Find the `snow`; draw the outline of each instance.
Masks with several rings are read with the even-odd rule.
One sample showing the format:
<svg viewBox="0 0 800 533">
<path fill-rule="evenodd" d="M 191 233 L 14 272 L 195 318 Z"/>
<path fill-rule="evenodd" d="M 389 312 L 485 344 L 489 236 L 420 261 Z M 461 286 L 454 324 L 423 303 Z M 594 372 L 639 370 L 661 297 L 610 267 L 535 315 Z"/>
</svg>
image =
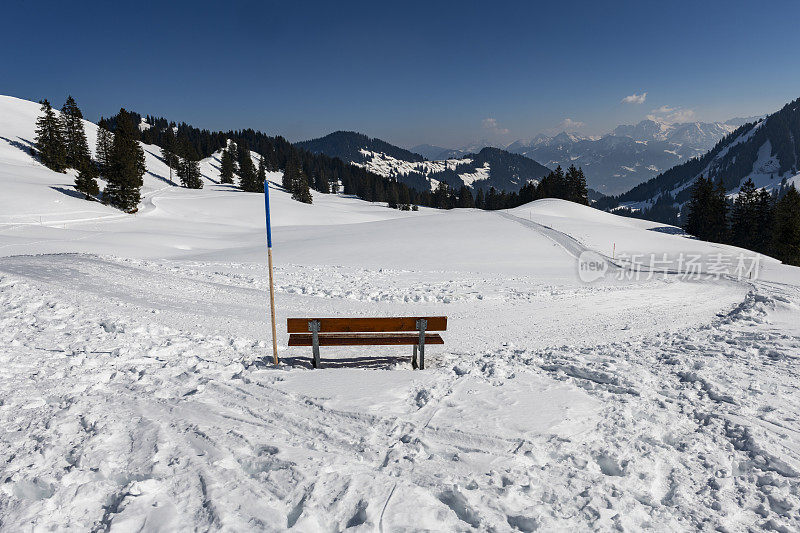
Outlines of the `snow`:
<svg viewBox="0 0 800 533">
<path fill-rule="evenodd" d="M 367 159 L 363 163 L 355 162 L 351 164 L 362 167 L 376 174 L 386 177 L 408 176 L 412 174 L 417 174 L 427 178 L 433 191 L 437 188 L 440 181 L 427 176 L 449 170 L 455 171 L 461 166 L 472 165 L 473 159 L 469 158 L 458 158 L 436 161 L 413 162 L 397 159 L 381 152 L 377 152 L 361 149 L 360 153 Z M 474 182 L 490 178 L 490 166 L 488 162 L 481 167 L 475 168 L 474 172 L 459 173 L 459 176 L 467 187 L 473 187 Z"/>
<path fill-rule="evenodd" d="M 3 97 L 0 101 L 0 373 L 0 519 L 7 530 L 292 530 L 296 531 L 493 530 L 797 530 L 800 526 L 800 378 L 800 270 L 764 257 L 758 279 L 689 279 L 673 273 L 632 280 L 579 281 L 576 258 L 588 250 L 617 262 L 620 254 L 735 253 L 739 250 L 653 230 L 664 225 L 617 216 L 559 200 L 542 200 L 501 213 L 470 210 L 402 212 L 340 195 L 315 194 L 312 206 L 295 202 L 276 185 L 280 174 L 270 175 L 280 367 L 272 366 L 267 303 L 263 197 L 217 183 L 218 154 L 201 163 L 205 188 L 189 191 L 169 184 L 156 147 L 147 147 L 146 198 L 134 216 L 70 195 L 72 177 L 49 172 L 19 148 L 32 140 L 37 104 Z M 378 316 L 447 314 L 445 345 L 428 347 L 424 372 L 409 369 L 410 348 L 322 348 L 323 370 L 310 370 L 308 349 L 287 348 L 286 316 Z"/>
<path fill-rule="evenodd" d="M 465 185 L 472 188 L 476 181 L 486 180 L 490 178 L 490 164 L 486 161 L 483 166 L 477 169 L 472 173 L 463 173 L 459 174 L 459 178 L 461 178 Z"/>
</svg>

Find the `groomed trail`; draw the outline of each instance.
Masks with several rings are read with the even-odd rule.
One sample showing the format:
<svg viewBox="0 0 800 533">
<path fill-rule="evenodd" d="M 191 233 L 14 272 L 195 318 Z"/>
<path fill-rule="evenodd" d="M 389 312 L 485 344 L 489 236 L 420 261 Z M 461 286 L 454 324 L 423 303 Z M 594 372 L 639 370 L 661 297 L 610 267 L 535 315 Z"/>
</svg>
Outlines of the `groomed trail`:
<svg viewBox="0 0 800 533">
<path fill-rule="evenodd" d="M 217 154 L 200 162 L 205 188 L 191 191 L 170 185 L 156 147 L 145 147 L 148 171 L 140 213 L 130 216 L 72 194 L 72 176 L 48 172 L 23 149 L 31 137 L 39 104 L 0 96 L 0 318 L 0 530 L 161 531 L 351 531 L 756 530 L 800 530 L 800 270 L 765 257 L 754 279 L 648 271 L 618 280 L 616 270 L 590 284 L 579 281 L 577 259 L 586 250 L 603 257 L 691 254 L 738 254 L 741 250 L 675 235 L 651 222 L 619 217 L 559 200 L 541 200 L 501 214 L 471 210 L 402 212 L 337 194 L 314 194 L 314 205 L 299 204 L 276 185 L 281 175 L 271 174 L 280 367 L 272 364 L 267 302 L 263 197 L 217 183 Z M 410 349 L 393 347 L 322 349 L 323 369 L 310 370 L 308 349 L 287 348 L 287 316 L 419 316 L 448 315 L 445 345 L 426 350 L 426 371 L 410 370 Z M 97 127 L 85 122 L 91 147 Z"/>
<path fill-rule="evenodd" d="M 280 318 L 311 307 L 323 315 L 396 314 L 407 308 L 440 310 L 452 318 L 446 347 L 429 355 L 429 371 L 410 372 L 407 353 L 389 348 L 373 360 L 357 349 L 329 355 L 326 371 L 308 371 L 307 354 L 282 350 L 286 365 L 276 370 L 269 363 L 270 344 L 264 318 L 265 273 L 261 265 L 194 261 L 156 261 L 76 254 L 0 258 L 0 293 L 3 354 L 2 358 L 3 422 L 4 476 L 17 481 L 2 500 L 3 527 L 132 528 L 313 530 L 425 528 L 461 529 L 644 528 L 669 529 L 788 525 L 797 524 L 798 426 L 797 355 L 800 341 L 767 324 L 770 313 L 792 312 L 799 295 L 758 283 L 662 281 L 633 286 L 563 288 L 520 276 L 512 280 L 444 272 L 380 271 L 348 267 L 284 266 L 277 269 Z"/>
</svg>

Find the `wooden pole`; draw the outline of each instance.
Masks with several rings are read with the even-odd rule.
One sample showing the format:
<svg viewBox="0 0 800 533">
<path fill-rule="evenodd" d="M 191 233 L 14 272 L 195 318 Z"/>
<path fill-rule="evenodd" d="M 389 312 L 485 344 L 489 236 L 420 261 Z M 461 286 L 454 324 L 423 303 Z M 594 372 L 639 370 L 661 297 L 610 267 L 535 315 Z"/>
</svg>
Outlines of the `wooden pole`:
<svg viewBox="0 0 800 533">
<path fill-rule="evenodd" d="M 265 209 L 267 236 L 268 266 L 269 272 L 269 283 L 270 305 L 271 316 L 272 336 L 274 364 L 279 365 L 277 346 L 276 325 L 274 297 L 273 267 L 270 211 L 269 200 L 269 192 L 268 181 L 265 179 L 264 183 Z"/>
</svg>

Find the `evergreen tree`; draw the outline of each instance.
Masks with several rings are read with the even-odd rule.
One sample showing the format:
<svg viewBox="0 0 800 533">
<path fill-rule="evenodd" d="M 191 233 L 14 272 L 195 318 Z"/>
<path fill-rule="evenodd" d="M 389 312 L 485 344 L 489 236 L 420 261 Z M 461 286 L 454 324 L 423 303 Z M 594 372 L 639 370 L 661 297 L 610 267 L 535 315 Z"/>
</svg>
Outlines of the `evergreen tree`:
<svg viewBox="0 0 800 533">
<path fill-rule="evenodd" d="M 490 186 L 489 190 L 486 196 L 485 203 L 485 209 L 490 210 L 494 210 L 498 209 L 497 204 L 498 206 L 498 197 L 496 189 L 492 186 Z"/>
<path fill-rule="evenodd" d="M 695 182 L 692 188 L 691 198 L 686 207 L 686 221 L 684 227 L 686 232 L 701 239 L 705 238 L 709 219 L 709 210 L 711 203 L 711 199 L 713 186 L 711 180 L 706 178 L 701 175 Z"/>
<path fill-rule="evenodd" d="M 238 171 L 238 163 L 239 153 L 237 145 L 232 140 L 227 144 L 233 163 L 233 172 L 235 175 Z"/>
<path fill-rule="evenodd" d="M 75 101 L 70 95 L 61 110 L 60 122 L 60 126 L 66 154 L 66 163 L 68 167 L 80 170 L 85 169 L 92 164 L 90 154 L 82 120 L 82 114 Z"/>
<path fill-rule="evenodd" d="M 240 184 L 240 188 L 247 192 L 256 192 L 260 189 L 257 183 L 257 176 L 256 169 L 253 163 L 249 147 L 244 143 L 239 145 L 238 150 Z M 263 193 L 263 184 L 261 187 Z"/>
<path fill-rule="evenodd" d="M 458 203 L 457 207 L 462 208 L 471 208 L 475 207 L 475 205 L 472 194 L 468 187 L 463 184 L 459 191 Z"/>
<path fill-rule="evenodd" d="M 800 194 L 794 186 L 789 186 L 785 194 L 777 203 L 775 210 L 775 220 L 772 247 L 772 254 L 786 264 L 800 266 Z"/>
<path fill-rule="evenodd" d="M 752 179 L 747 179 L 745 183 L 741 185 L 739 193 L 734 202 L 731 218 L 731 243 L 737 246 L 751 250 L 755 250 L 760 237 L 758 233 L 759 229 L 759 194 L 756 189 Z"/>
<path fill-rule="evenodd" d="M 107 176 L 110 164 L 110 157 L 113 140 L 113 134 L 109 131 L 107 122 L 102 117 L 98 123 L 98 132 L 95 150 L 98 169 L 101 175 L 105 177 Z"/>
<path fill-rule="evenodd" d="M 719 243 L 727 242 L 729 233 L 728 222 L 728 203 L 725 188 L 722 180 L 719 180 L 715 186 L 713 186 L 710 200 L 709 219 L 708 235 L 706 240 Z"/>
<path fill-rule="evenodd" d="M 181 181 L 182 186 L 193 189 L 201 189 L 203 186 L 199 164 L 198 157 L 193 147 L 186 137 L 182 136 L 178 141 L 178 149 L 179 155 L 177 169 L 177 174 Z"/>
<path fill-rule="evenodd" d="M 403 208 L 403 210 L 409 210 L 411 201 L 409 191 L 407 186 L 402 184 L 399 188 L 398 197 L 398 201 Z"/>
<path fill-rule="evenodd" d="M 326 194 L 330 193 L 330 185 L 328 180 L 323 169 L 320 168 L 315 170 L 313 177 L 314 189 L 318 191 Z"/>
<path fill-rule="evenodd" d="M 772 245 L 772 237 L 774 230 L 774 223 L 777 197 L 762 189 L 758 194 L 757 204 L 756 227 L 756 233 L 757 237 L 755 251 L 763 254 L 767 254 L 771 253 Z"/>
<path fill-rule="evenodd" d="M 259 159 L 259 163 L 257 172 L 256 179 L 254 186 L 254 192 L 259 192 L 263 193 L 266 180 L 266 164 L 265 159 L 262 155 Z"/>
<path fill-rule="evenodd" d="M 75 189 L 80 192 L 84 193 L 86 199 L 90 200 L 99 194 L 99 187 L 97 181 L 97 167 L 91 162 L 78 171 L 75 180 Z"/>
<path fill-rule="evenodd" d="M 220 182 L 226 184 L 232 184 L 235 167 L 235 161 L 230 151 L 227 148 L 222 150 L 221 159 L 221 165 Z"/>
<path fill-rule="evenodd" d="M 169 125 L 166 129 L 163 136 L 161 148 L 162 156 L 169 169 L 169 181 L 174 184 L 173 175 L 173 169 L 177 169 L 180 162 L 179 158 L 177 154 L 178 148 L 178 144 L 173 130 L 173 126 Z"/>
<path fill-rule="evenodd" d="M 588 190 L 585 177 L 582 169 L 578 169 L 573 165 L 571 165 L 564 176 L 564 185 L 566 189 L 565 199 L 577 203 L 585 205 L 589 205 L 588 196 Z"/>
<path fill-rule="evenodd" d="M 103 201 L 127 212 L 135 212 L 141 197 L 140 192 L 143 182 L 142 178 L 146 170 L 144 153 L 137 140 L 138 130 L 131 116 L 125 109 L 121 109 L 117 117 L 117 123 L 109 158 L 107 177 L 107 184 L 103 194 Z"/>
<path fill-rule="evenodd" d="M 313 200 L 309 187 L 308 181 L 304 172 L 300 169 L 297 179 L 294 181 L 292 193 L 292 198 L 300 202 L 311 204 Z"/>
<path fill-rule="evenodd" d="M 65 149 L 65 159 L 67 166 L 78 170 L 75 180 L 75 187 L 77 191 L 84 193 L 86 200 L 91 199 L 99 194 L 99 188 L 96 180 L 98 173 L 97 168 L 92 160 L 82 120 L 82 114 L 73 98 L 69 96 L 62 108 L 60 119 L 60 127 Z"/>
<path fill-rule="evenodd" d="M 381 180 L 373 180 L 372 184 L 371 193 L 369 196 L 369 200 L 372 202 L 381 202 L 386 201 L 386 193 L 382 178 Z"/>
<path fill-rule="evenodd" d="M 483 189 L 479 189 L 475 200 L 475 207 L 479 209 L 486 209 L 485 201 L 485 197 Z"/>
<path fill-rule="evenodd" d="M 452 206 L 450 201 L 451 197 L 450 187 L 447 183 L 440 181 L 433 193 L 433 197 L 432 199 L 434 207 L 442 209 L 450 209 Z"/>
<path fill-rule="evenodd" d="M 65 143 L 62 134 L 58 119 L 49 102 L 46 99 L 41 102 L 41 110 L 42 114 L 37 119 L 36 123 L 35 142 L 35 146 L 42 164 L 54 171 L 59 172 L 64 172 L 67 167 L 67 157 Z"/>
<path fill-rule="evenodd" d="M 296 157 L 292 157 L 287 161 L 282 179 L 282 187 L 289 192 L 294 192 L 295 184 L 299 179 L 299 175 L 301 171 L 299 165 L 299 161 Z"/>
<path fill-rule="evenodd" d="M 399 196 L 396 184 L 396 182 L 392 182 L 390 186 L 387 196 L 388 207 L 394 209 L 399 209 Z"/>
</svg>

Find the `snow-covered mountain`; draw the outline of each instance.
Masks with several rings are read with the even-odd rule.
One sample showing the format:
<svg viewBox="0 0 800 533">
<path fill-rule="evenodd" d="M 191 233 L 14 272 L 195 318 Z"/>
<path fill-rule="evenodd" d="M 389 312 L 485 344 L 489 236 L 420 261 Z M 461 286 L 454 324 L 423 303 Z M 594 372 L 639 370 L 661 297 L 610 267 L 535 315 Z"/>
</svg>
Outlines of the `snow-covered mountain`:
<svg viewBox="0 0 800 533">
<path fill-rule="evenodd" d="M 510 151 L 522 154 L 541 162 L 549 167 L 575 165 L 583 168 L 589 186 L 605 194 L 618 194 L 657 175 L 670 168 L 707 152 L 721 138 L 735 129 L 734 125 L 726 123 L 704 123 L 698 122 L 673 124 L 647 119 L 635 125 L 620 125 L 610 133 L 599 138 L 591 138 L 565 132 L 551 137 L 540 135 L 529 141 L 517 141 L 506 147 Z"/>
<path fill-rule="evenodd" d="M 694 160 L 689 161 L 668 170 L 620 195 L 619 199 L 626 205 L 637 207 L 651 203 L 664 194 L 671 194 L 679 204 L 688 200 L 691 186 L 700 174 L 721 180 L 729 192 L 736 192 L 745 179 L 752 178 L 757 187 L 773 190 L 789 184 L 796 184 L 800 189 L 800 98 L 788 104 L 778 111 L 764 118 L 743 124 L 721 139 L 711 150 Z M 683 135 L 683 130 L 678 129 L 672 134 Z M 696 135 L 693 128 L 690 135 Z"/>
<path fill-rule="evenodd" d="M 358 133 L 339 131 L 318 139 L 296 143 L 296 146 L 315 153 L 323 153 L 352 163 L 384 177 L 394 178 L 420 190 L 435 189 L 439 182 L 444 182 L 455 188 L 465 186 L 475 189 L 494 189 L 512 192 L 517 191 L 529 181 L 536 181 L 551 170 L 525 156 L 496 148 L 485 147 L 474 153 L 459 151 L 457 157 L 429 161 L 420 155 L 382 141 Z"/>
</svg>

